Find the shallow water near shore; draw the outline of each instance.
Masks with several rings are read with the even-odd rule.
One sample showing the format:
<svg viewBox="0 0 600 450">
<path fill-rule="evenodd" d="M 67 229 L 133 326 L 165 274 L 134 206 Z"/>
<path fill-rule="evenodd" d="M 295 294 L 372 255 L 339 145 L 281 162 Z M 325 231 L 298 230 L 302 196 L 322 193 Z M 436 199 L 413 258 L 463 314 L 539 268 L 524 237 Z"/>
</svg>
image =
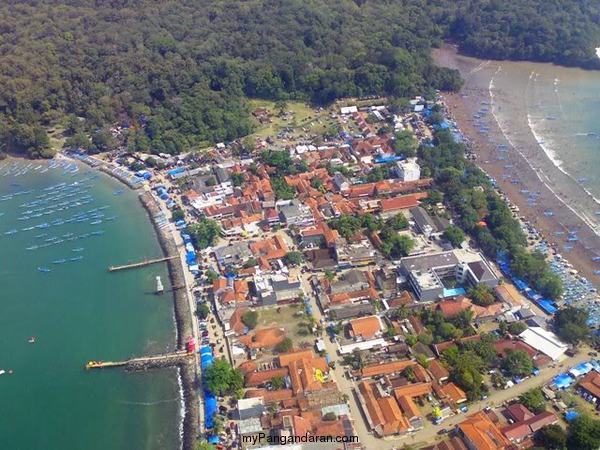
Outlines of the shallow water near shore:
<svg viewBox="0 0 600 450">
<path fill-rule="evenodd" d="M 465 81 L 463 89 L 451 99 L 454 114 L 475 145 L 479 164 L 495 176 L 503 188 L 529 212 L 530 219 L 546 227 L 548 237 L 553 240 L 558 251 L 578 258 L 589 267 L 585 270 L 593 279 L 595 270 L 599 269 L 590 259 L 600 255 L 600 123 L 600 71 L 588 71 L 540 63 L 481 60 L 460 55 L 449 46 L 433 53 L 438 64 L 459 69 Z"/>
<path fill-rule="evenodd" d="M 130 449 L 170 449 L 179 447 L 180 396 L 176 370 L 129 374 L 118 369 L 86 372 L 82 366 L 90 359 L 112 360 L 172 349 L 176 346 L 170 294 L 154 296 L 155 275 L 160 275 L 168 291 L 169 281 L 166 266 L 161 264 L 130 271 L 107 273 L 107 266 L 162 255 L 151 225 L 135 193 L 107 176 L 81 165 L 76 169 L 63 163 L 31 162 L 10 160 L 0 162 L 0 367 L 7 372 L 0 376 L 0 399 L 2 406 L 0 425 L 0 448 L 9 450 Z M 34 335 L 35 343 L 27 342 Z"/>
</svg>

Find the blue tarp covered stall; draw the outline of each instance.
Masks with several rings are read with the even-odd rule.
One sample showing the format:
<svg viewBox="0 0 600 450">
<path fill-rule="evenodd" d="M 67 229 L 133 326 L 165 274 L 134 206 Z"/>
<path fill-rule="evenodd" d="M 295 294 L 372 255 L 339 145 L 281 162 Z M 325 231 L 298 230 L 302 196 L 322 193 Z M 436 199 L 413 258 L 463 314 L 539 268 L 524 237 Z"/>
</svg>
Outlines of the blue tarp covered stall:
<svg viewBox="0 0 600 450">
<path fill-rule="evenodd" d="M 552 301 L 548 299 L 542 299 L 544 298 L 537 300 L 536 303 L 545 313 L 552 315 L 556 313 L 557 309 Z"/>
<path fill-rule="evenodd" d="M 574 383 L 575 381 L 568 373 L 564 373 L 557 376 L 553 379 L 553 384 L 559 389 L 566 389 Z"/>
<path fill-rule="evenodd" d="M 196 260 L 196 256 L 195 252 L 189 251 L 187 252 L 186 253 L 186 261 L 188 265 L 194 265 L 198 262 Z"/>
<path fill-rule="evenodd" d="M 579 414 L 578 412 L 573 410 L 568 410 L 570 411 L 565 412 L 565 419 L 568 421 L 572 421 L 579 416 Z"/>
<path fill-rule="evenodd" d="M 218 412 L 218 407 L 216 398 L 211 392 L 204 388 L 204 397 L 205 419 L 205 427 L 209 429 L 213 428 L 214 424 L 214 415 Z M 200 348 L 201 362 L 201 367 L 203 372 L 207 368 L 213 363 L 213 359 L 212 350 L 210 346 L 204 346 Z"/>
<path fill-rule="evenodd" d="M 167 172 L 169 176 L 172 176 L 185 172 L 185 168 L 181 167 L 173 169 L 172 169 Z"/>
<path fill-rule="evenodd" d="M 153 176 L 152 175 L 149 171 L 144 170 L 140 170 L 140 171 L 135 172 L 135 176 L 148 180 L 149 179 Z"/>
<path fill-rule="evenodd" d="M 524 291 L 529 288 L 528 284 L 523 280 L 517 277 L 513 277 L 512 280 L 515 285 L 519 290 Z"/>
</svg>

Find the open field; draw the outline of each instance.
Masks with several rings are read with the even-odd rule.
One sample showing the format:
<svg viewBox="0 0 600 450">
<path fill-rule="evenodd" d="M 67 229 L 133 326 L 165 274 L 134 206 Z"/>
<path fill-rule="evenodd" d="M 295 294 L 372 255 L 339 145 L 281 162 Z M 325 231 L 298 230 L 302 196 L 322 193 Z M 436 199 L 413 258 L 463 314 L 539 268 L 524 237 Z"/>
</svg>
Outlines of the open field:
<svg viewBox="0 0 600 450">
<path fill-rule="evenodd" d="M 253 99 L 248 102 L 251 110 L 253 111 L 258 108 L 265 108 L 269 111 L 271 123 L 263 124 L 256 121 L 258 127 L 253 136 L 262 138 L 266 138 L 270 136 L 277 136 L 278 133 L 285 131 L 290 135 L 291 140 L 300 140 L 306 135 L 318 135 L 323 133 L 336 122 L 328 116 L 328 110 L 318 110 L 303 102 L 293 101 L 288 101 L 285 110 L 286 114 L 279 116 L 279 112 L 276 107 L 276 103 L 268 100 Z"/>
<path fill-rule="evenodd" d="M 311 345 L 313 338 L 306 325 L 308 323 L 304 309 L 302 304 L 290 305 L 257 310 L 259 314 L 258 319 L 257 329 L 271 327 L 276 327 L 283 328 L 286 336 L 292 340 L 294 348 L 299 348 L 306 345 Z"/>
</svg>

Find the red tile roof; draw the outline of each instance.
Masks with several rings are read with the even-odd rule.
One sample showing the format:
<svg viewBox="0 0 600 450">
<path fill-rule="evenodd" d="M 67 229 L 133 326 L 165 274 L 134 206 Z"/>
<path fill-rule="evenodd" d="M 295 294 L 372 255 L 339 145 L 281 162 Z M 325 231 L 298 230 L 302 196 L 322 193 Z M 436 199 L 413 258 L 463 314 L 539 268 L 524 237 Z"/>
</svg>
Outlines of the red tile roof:
<svg viewBox="0 0 600 450">
<path fill-rule="evenodd" d="M 484 413 L 480 412 L 472 415 L 457 426 L 459 430 L 469 445 L 479 450 L 505 450 L 510 443 L 507 438 L 503 435 L 495 424 Z"/>
<path fill-rule="evenodd" d="M 376 316 L 368 316 L 352 320 L 349 322 L 351 330 L 354 336 L 359 336 L 365 339 L 370 339 L 374 337 L 382 331 L 382 324 L 380 319 Z"/>
<path fill-rule="evenodd" d="M 422 196 L 418 194 L 410 194 L 389 199 L 385 199 L 380 201 L 380 207 L 382 212 L 387 212 L 405 209 L 409 209 L 418 206 L 419 200 Z"/>
<path fill-rule="evenodd" d="M 438 360 L 434 360 L 430 362 L 428 369 L 434 378 L 439 382 L 446 380 L 449 376 L 449 372 Z"/>
<path fill-rule="evenodd" d="M 416 362 L 411 360 L 402 360 L 400 361 L 395 361 L 387 363 L 372 365 L 364 367 L 361 371 L 362 377 L 373 377 L 379 375 L 385 375 L 394 373 L 398 373 L 404 370 L 405 368 L 416 365 Z"/>
</svg>

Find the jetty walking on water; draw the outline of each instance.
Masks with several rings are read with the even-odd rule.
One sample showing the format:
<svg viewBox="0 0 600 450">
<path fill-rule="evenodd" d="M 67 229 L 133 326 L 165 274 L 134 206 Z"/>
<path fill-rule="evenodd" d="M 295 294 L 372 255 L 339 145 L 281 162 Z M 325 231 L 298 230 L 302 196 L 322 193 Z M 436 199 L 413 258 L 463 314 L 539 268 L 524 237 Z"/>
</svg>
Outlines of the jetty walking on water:
<svg viewBox="0 0 600 450">
<path fill-rule="evenodd" d="M 174 256 L 170 256 L 158 258 L 151 259 L 147 259 L 140 262 L 121 265 L 115 266 L 110 266 L 108 269 L 109 272 L 112 272 L 122 270 L 138 268 L 153 264 L 162 262 L 167 261 L 178 258 L 178 254 Z"/>
</svg>

